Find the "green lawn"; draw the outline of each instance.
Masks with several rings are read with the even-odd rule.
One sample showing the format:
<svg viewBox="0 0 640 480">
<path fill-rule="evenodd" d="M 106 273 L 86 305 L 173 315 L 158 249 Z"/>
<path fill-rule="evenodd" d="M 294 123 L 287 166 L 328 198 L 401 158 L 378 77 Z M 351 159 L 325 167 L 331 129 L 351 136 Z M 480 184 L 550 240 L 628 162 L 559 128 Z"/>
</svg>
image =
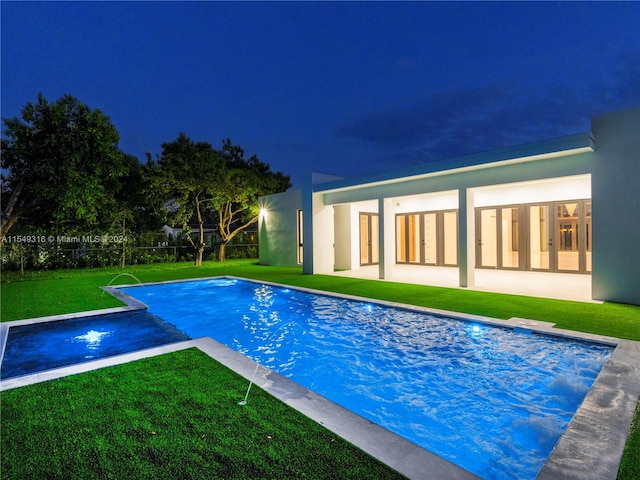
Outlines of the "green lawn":
<svg viewBox="0 0 640 480">
<path fill-rule="evenodd" d="M 258 388 L 252 389 L 248 404 L 237 405 L 247 388 L 247 381 L 197 349 L 190 349 L 83 374 L 2 392 L 2 480 L 31 478 L 82 479 L 225 479 L 292 478 L 399 479 L 403 476 Z"/>
<path fill-rule="evenodd" d="M 119 306 L 118 301 L 101 291 L 99 287 L 109 284 L 136 283 L 131 277 L 125 276 L 113 279 L 123 271 L 133 275 L 142 282 L 147 282 L 224 275 L 231 275 L 354 295 L 504 319 L 520 317 L 552 322 L 562 328 L 640 341 L 640 307 L 613 303 L 595 304 L 539 299 L 520 296 L 485 293 L 466 290 L 431 287 L 318 275 L 302 275 L 300 268 L 267 267 L 256 265 L 254 260 L 238 260 L 223 263 L 205 262 L 200 269 L 184 263 L 128 267 L 124 270 L 117 268 L 31 272 L 23 276 L 13 273 L 3 273 L 1 288 L 1 317 L 2 321 Z M 637 412 L 619 474 L 619 479 L 640 479 L 640 413 Z M 31 396 L 25 386 L 22 395 Z M 5 427 L 3 422 L 3 446 L 4 450 Z"/>
</svg>

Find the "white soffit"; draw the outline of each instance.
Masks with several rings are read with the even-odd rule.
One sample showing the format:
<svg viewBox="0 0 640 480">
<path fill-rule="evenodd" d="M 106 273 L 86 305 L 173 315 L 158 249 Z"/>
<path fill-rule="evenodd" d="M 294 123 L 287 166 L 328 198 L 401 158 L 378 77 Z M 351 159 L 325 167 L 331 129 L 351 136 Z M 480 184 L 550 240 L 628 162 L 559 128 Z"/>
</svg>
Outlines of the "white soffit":
<svg viewBox="0 0 640 480">
<path fill-rule="evenodd" d="M 437 165 L 463 163 L 462 166 L 418 173 L 416 170 L 425 166 L 411 167 L 395 171 L 396 175 L 391 172 L 361 176 L 320 185 L 314 191 L 318 193 L 331 193 L 369 187 L 392 184 L 415 180 L 480 170 L 528 162 L 552 159 L 593 152 L 593 140 L 590 133 L 574 135 L 536 144 L 530 144 L 505 150 L 487 152 L 438 163 Z M 521 153 L 510 158 L 507 156 L 511 153 Z M 560 147 L 554 149 L 550 146 Z M 570 144 L 571 148 L 567 148 Z"/>
</svg>

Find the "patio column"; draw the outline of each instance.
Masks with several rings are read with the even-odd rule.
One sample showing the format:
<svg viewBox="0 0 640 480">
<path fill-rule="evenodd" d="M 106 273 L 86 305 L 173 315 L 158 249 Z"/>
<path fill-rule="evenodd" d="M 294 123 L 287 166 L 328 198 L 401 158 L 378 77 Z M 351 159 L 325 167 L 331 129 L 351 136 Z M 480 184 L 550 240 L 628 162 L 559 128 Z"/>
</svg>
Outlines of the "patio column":
<svg viewBox="0 0 640 480">
<path fill-rule="evenodd" d="M 459 287 L 473 287 L 475 283 L 475 226 L 474 203 L 474 196 L 473 191 L 461 187 L 458 191 L 458 231 L 459 253 Z"/>
<path fill-rule="evenodd" d="M 303 249 L 303 274 L 314 274 L 314 252 L 313 237 L 314 239 L 313 216 L 314 212 L 313 205 L 313 187 L 312 174 L 309 174 L 304 180 L 302 188 L 303 231 L 303 236 L 304 240 Z"/>
<path fill-rule="evenodd" d="M 392 209 L 392 199 L 378 198 L 379 225 L 379 279 L 389 279 L 392 277 L 395 254 L 394 249 L 394 221 Z"/>
</svg>

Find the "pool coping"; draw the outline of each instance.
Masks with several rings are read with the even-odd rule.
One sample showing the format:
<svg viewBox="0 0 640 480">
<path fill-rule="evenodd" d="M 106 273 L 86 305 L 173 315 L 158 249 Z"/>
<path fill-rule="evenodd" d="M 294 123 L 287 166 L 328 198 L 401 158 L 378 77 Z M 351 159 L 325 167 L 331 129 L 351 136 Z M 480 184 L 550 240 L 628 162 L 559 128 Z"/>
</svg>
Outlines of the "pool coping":
<svg viewBox="0 0 640 480">
<path fill-rule="evenodd" d="M 221 278 L 230 278 L 303 291 L 315 294 L 333 296 L 473 321 L 531 332 L 607 344 L 615 347 L 610 359 L 603 368 L 536 478 L 540 480 L 581 479 L 615 479 L 640 393 L 640 342 L 555 328 L 552 323 L 515 317 L 505 321 L 486 317 L 317 290 L 265 281 L 225 275 L 221 276 L 151 283 L 151 284 L 185 282 Z M 196 347 L 260 387 L 401 473 L 410 478 L 435 478 L 466 479 L 479 478 L 471 473 L 386 429 L 375 424 L 208 337 L 181 342 L 0 381 L 0 391 L 106 367 L 188 348 Z M 14 326 L 128 311 L 146 308 L 145 304 L 117 289 L 124 287 L 133 287 L 149 284 L 129 284 L 102 288 L 124 302 L 126 306 L 94 311 L 0 323 L 0 362 L 2 357 L 9 327 Z"/>
</svg>

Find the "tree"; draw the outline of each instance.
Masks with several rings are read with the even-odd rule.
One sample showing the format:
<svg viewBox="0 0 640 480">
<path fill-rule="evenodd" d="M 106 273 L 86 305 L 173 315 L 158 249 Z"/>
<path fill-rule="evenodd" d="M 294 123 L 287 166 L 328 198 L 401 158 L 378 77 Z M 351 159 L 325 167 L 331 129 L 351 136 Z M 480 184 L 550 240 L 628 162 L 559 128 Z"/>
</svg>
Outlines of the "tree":
<svg viewBox="0 0 640 480">
<path fill-rule="evenodd" d="M 91 109 L 72 96 L 66 94 L 51 104 L 40 93 L 35 103 L 27 103 L 21 113 L 21 118 L 3 119 L 5 129 L 2 141 L 2 196 L 9 199 L 3 207 L 0 229 L 0 237 L 5 235 L 18 220 L 28 215 L 38 214 L 47 222 L 52 222 L 57 225 L 70 225 L 76 228 L 88 228 L 109 224 L 118 210 L 113 188 L 119 188 L 117 181 L 127 170 L 123 154 L 118 147 L 119 135 L 109 118 L 98 109 Z"/>
<path fill-rule="evenodd" d="M 164 203 L 169 218 L 182 226 L 188 240 L 196 252 L 195 266 L 201 265 L 203 253 L 206 246 L 204 239 L 204 221 L 207 215 L 215 215 L 221 242 L 218 259 L 225 261 L 225 248 L 232 238 L 258 219 L 257 196 L 284 191 L 290 187 L 290 178 L 280 173 L 271 172 L 268 164 L 259 161 L 255 155 L 248 159 L 244 159 L 244 152 L 241 147 L 233 145 L 229 139 L 225 140 L 220 151 L 215 150 L 208 142 L 192 142 L 184 133 L 180 133 L 177 140 L 162 145 L 162 153 L 156 161 L 148 159 L 148 167 L 155 172 L 155 190 L 165 192 Z M 189 224 L 192 220 L 198 224 L 198 236 L 194 240 Z"/>
<path fill-rule="evenodd" d="M 258 196 L 286 191 L 291 185 L 289 176 L 285 176 L 280 172 L 271 172 L 269 164 L 260 161 L 255 154 L 248 159 L 244 159 L 244 152 L 242 148 L 231 143 L 230 139 L 226 139 L 223 143 L 221 154 L 224 167 L 216 178 L 217 184 L 216 190 L 217 194 L 213 201 L 216 211 L 216 215 L 220 237 L 219 261 L 224 261 L 226 257 L 225 247 L 237 234 L 258 221 Z"/>
<path fill-rule="evenodd" d="M 222 167 L 220 155 L 206 142 L 193 142 L 184 133 L 180 133 L 175 141 L 161 144 L 162 152 L 159 158 L 155 161 L 148 159 L 148 166 L 154 173 L 153 185 L 157 192 L 163 192 L 165 200 L 164 204 L 168 217 L 175 223 L 182 225 L 186 238 L 195 250 L 195 265 L 200 267 L 206 245 L 204 234 L 204 219 L 206 214 L 212 211 L 212 201 L 216 192 L 216 176 Z M 193 239 L 189 223 L 194 218 L 199 227 L 197 239 Z"/>
<path fill-rule="evenodd" d="M 124 153 L 125 174 L 117 180 L 117 184 L 112 189 L 118 207 L 112 222 L 110 232 L 117 233 L 126 238 L 132 238 L 136 233 L 155 231 L 161 228 L 164 220 L 156 214 L 157 210 L 154 203 L 156 196 L 150 187 L 150 176 L 147 168 L 139 162 L 137 157 Z M 122 244 L 121 266 L 125 267 L 126 254 L 131 243 L 125 240 Z"/>
</svg>

